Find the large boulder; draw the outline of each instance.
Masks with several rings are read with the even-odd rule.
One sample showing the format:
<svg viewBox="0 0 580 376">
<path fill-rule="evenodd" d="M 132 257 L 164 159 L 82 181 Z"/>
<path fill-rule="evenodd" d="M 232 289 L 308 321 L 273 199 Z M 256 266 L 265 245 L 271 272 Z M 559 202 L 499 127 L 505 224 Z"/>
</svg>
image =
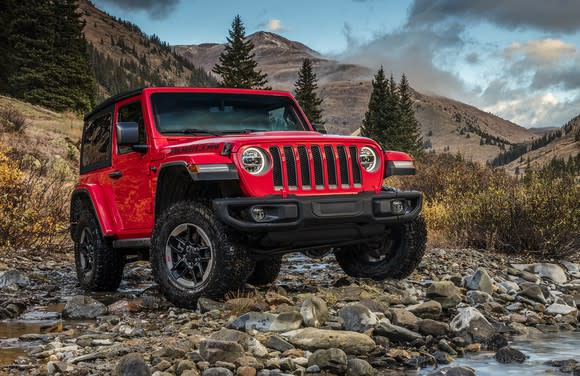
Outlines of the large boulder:
<svg viewBox="0 0 580 376">
<path fill-rule="evenodd" d="M 545 312 L 548 314 L 553 315 L 569 315 L 571 314 L 575 316 L 577 315 L 578 311 L 575 307 L 572 307 L 568 305 L 556 303 L 554 303 L 547 307 L 547 308 Z"/>
<path fill-rule="evenodd" d="M 416 331 L 416 325 L 419 320 L 417 316 L 408 310 L 401 308 L 391 308 L 389 310 L 391 314 L 391 320 L 393 324 L 409 328 Z"/>
<path fill-rule="evenodd" d="M 8 269 L 10 270 L 0 271 L 0 288 L 9 286 L 16 285 L 20 287 L 25 287 L 30 284 L 29 279 L 25 276 L 19 271 L 15 269 Z"/>
<path fill-rule="evenodd" d="M 114 376 L 147 376 L 151 375 L 151 371 L 145 362 L 142 355 L 138 353 L 129 353 L 120 358 L 112 374 Z"/>
<path fill-rule="evenodd" d="M 470 290 L 476 290 L 485 292 L 489 294 L 493 293 L 493 281 L 489 275 L 486 269 L 482 268 L 478 268 L 476 272 L 475 272 L 473 276 L 468 276 L 465 280 L 465 287 Z"/>
<path fill-rule="evenodd" d="M 226 341 L 231 341 L 235 342 L 239 344 L 247 351 L 258 357 L 262 357 L 267 356 L 268 352 L 267 348 L 263 345 L 256 339 L 246 333 L 230 329 L 222 328 L 220 331 L 212 333 L 209 337 L 210 339 Z"/>
<path fill-rule="evenodd" d="M 320 298 L 315 296 L 308 296 L 304 301 L 301 307 L 300 313 L 305 326 L 310 327 L 314 327 L 318 328 L 324 324 L 328 318 L 328 310 L 326 302 Z"/>
<path fill-rule="evenodd" d="M 335 374 L 344 374 L 347 368 L 347 358 L 346 354 L 343 350 L 336 348 L 332 348 L 328 349 L 323 349 L 317 350 L 309 357 L 308 362 L 309 367 L 316 365 L 323 371 L 328 371 Z"/>
<path fill-rule="evenodd" d="M 441 304 L 442 308 L 452 308 L 456 306 L 461 302 L 461 298 L 458 290 L 456 286 L 450 281 L 438 281 L 433 283 L 428 287 L 427 292 L 427 297 L 437 301 Z"/>
<path fill-rule="evenodd" d="M 504 364 L 509 363 L 523 363 L 526 359 L 526 355 L 520 351 L 516 349 L 512 348 L 508 346 L 506 346 L 499 349 L 495 355 L 496 360 L 500 363 Z"/>
<path fill-rule="evenodd" d="M 245 355 L 244 348 L 236 342 L 232 341 L 226 341 L 211 339 L 205 339 L 200 342 L 199 347 L 200 355 L 206 362 L 213 363 L 220 361 L 232 363 L 241 358 Z"/>
<path fill-rule="evenodd" d="M 374 327 L 378 321 L 377 316 L 362 304 L 354 303 L 341 308 L 338 314 L 343 321 L 345 330 L 359 332 L 364 332 Z"/>
<path fill-rule="evenodd" d="M 541 289 L 537 284 L 531 283 L 527 283 L 524 285 L 522 285 L 522 290 L 517 294 L 530 299 L 536 302 L 538 302 L 544 304 L 546 303 L 546 299 Z"/>
<path fill-rule="evenodd" d="M 450 329 L 449 324 L 430 319 L 424 319 L 417 322 L 417 325 L 419 332 L 425 335 L 431 335 L 435 337 L 446 335 Z"/>
<path fill-rule="evenodd" d="M 346 374 L 348 376 L 374 376 L 375 372 L 374 368 L 366 361 L 358 358 L 348 359 Z"/>
<path fill-rule="evenodd" d="M 238 330 L 243 330 L 247 331 L 253 329 L 266 332 L 282 332 L 294 330 L 301 327 L 303 319 L 299 312 L 292 311 L 276 314 L 261 312 L 249 312 L 240 316 L 230 323 L 230 328 Z"/>
<path fill-rule="evenodd" d="M 559 284 L 563 284 L 567 282 L 568 279 L 564 270 L 562 267 L 556 264 L 546 263 L 536 263 L 534 264 L 512 264 L 512 268 L 513 267 L 518 270 L 523 271 L 535 273 L 541 277 L 549 279 Z"/>
<path fill-rule="evenodd" d="M 107 307 L 102 303 L 88 296 L 79 295 L 71 298 L 65 305 L 63 313 L 64 317 L 71 319 L 93 319 L 99 316 L 105 315 L 107 312 Z"/>
<path fill-rule="evenodd" d="M 483 315 L 476 309 L 472 307 L 458 309 L 459 313 L 454 317 L 450 324 L 450 330 L 456 335 L 462 337 L 469 342 L 481 342 L 495 334 L 495 329 Z"/>
<path fill-rule="evenodd" d="M 303 349 L 312 350 L 335 348 L 339 348 L 348 354 L 359 355 L 366 354 L 374 349 L 376 345 L 372 339 L 368 336 L 360 333 L 349 331 L 340 331 L 311 328 L 304 328 L 280 334 L 291 343 L 296 346 Z"/>
</svg>

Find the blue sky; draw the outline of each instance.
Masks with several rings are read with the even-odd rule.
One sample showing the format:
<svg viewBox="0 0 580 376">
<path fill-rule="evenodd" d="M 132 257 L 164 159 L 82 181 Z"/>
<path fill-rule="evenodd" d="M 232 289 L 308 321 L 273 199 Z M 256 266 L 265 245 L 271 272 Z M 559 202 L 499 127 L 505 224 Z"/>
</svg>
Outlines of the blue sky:
<svg viewBox="0 0 580 376">
<path fill-rule="evenodd" d="M 397 76 L 404 72 L 408 74 L 412 85 L 420 91 L 446 96 L 472 104 L 527 127 L 558 126 L 580 113 L 580 20 L 580 2 L 567 0 L 546 1 L 542 0 L 394 0 L 297 0 L 291 1 L 223 0 L 217 1 L 185 0 L 95 0 L 95 5 L 111 14 L 136 23 L 148 34 L 154 33 L 171 44 L 223 43 L 233 16 L 240 13 L 249 33 L 261 30 L 271 31 L 305 44 L 321 53 L 343 61 L 366 65 L 372 68 L 382 65 Z"/>
</svg>

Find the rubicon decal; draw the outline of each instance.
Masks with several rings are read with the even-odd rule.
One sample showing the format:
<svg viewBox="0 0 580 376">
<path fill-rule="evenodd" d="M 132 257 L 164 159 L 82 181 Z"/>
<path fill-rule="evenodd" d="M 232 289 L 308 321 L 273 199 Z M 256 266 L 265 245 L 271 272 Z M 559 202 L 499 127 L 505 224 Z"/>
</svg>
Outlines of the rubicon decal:
<svg viewBox="0 0 580 376">
<path fill-rule="evenodd" d="M 186 146 L 178 147 L 171 149 L 170 154 L 177 154 L 197 152 L 212 152 L 217 151 L 221 149 L 221 144 L 217 143 L 211 143 L 209 144 L 192 145 Z"/>
</svg>

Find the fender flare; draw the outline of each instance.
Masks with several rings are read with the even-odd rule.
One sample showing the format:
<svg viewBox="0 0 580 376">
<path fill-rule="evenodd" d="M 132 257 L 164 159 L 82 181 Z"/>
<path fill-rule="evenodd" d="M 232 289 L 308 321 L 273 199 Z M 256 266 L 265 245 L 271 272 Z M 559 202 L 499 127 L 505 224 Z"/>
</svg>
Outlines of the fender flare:
<svg viewBox="0 0 580 376">
<path fill-rule="evenodd" d="M 70 226 L 71 236 L 74 240 L 76 229 L 76 223 L 78 219 L 77 207 L 75 206 L 75 202 L 79 200 L 81 201 L 93 211 L 97 218 L 101 232 L 104 237 L 115 236 L 117 226 L 105 200 L 105 196 L 101 188 L 95 185 L 86 185 L 81 187 L 75 188 L 71 196 L 70 215 Z"/>
</svg>

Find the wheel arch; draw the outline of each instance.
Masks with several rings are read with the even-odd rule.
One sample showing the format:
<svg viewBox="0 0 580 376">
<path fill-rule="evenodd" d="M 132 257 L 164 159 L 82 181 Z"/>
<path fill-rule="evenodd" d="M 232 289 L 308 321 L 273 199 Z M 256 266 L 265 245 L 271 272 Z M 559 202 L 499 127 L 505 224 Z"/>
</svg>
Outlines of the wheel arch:
<svg viewBox="0 0 580 376">
<path fill-rule="evenodd" d="M 71 237 L 74 241 L 81 210 L 86 207 L 93 212 L 97 219 L 101 233 L 105 236 L 110 236 L 115 234 L 115 227 L 107 210 L 107 206 L 105 202 L 103 193 L 96 187 L 87 187 L 89 186 L 75 189 L 71 196 L 70 213 L 70 231 Z"/>
</svg>

